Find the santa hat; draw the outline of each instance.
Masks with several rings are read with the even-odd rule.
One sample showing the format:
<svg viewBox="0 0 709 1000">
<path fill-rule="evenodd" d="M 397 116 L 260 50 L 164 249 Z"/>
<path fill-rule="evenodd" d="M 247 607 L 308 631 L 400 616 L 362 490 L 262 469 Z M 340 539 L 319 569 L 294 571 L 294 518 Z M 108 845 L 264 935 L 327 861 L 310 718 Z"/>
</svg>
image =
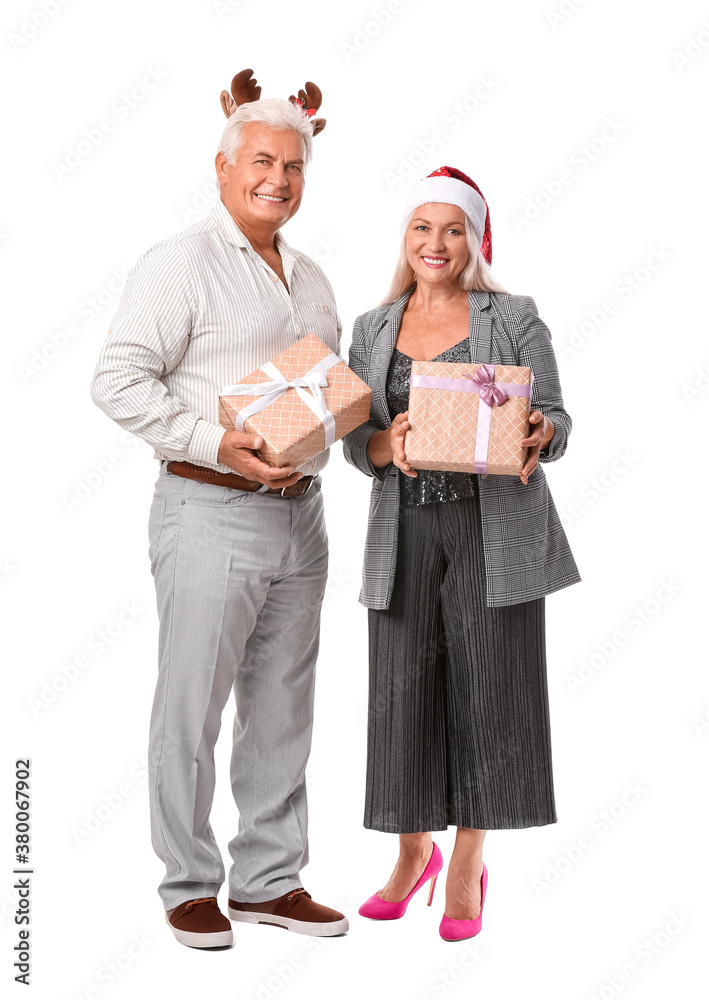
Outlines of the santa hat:
<svg viewBox="0 0 709 1000">
<path fill-rule="evenodd" d="M 491 265 L 492 249 L 489 208 L 477 184 L 463 172 L 448 166 L 442 166 L 418 182 L 408 194 L 405 206 L 404 225 L 418 206 L 429 203 L 445 203 L 457 206 L 466 214 L 476 234 L 484 259 Z"/>
</svg>

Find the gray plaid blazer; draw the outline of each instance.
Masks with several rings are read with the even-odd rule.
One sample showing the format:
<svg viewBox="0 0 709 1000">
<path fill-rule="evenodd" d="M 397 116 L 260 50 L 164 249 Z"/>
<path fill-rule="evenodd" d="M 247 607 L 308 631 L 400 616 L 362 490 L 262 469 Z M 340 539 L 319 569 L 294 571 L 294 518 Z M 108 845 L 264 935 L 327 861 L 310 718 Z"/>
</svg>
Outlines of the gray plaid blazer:
<svg viewBox="0 0 709 1000">
<path fill-rule="evenodd" d="M 518 477 L 490 475 L 479 479 L 488 607 L 503 606 L 538 598 L 575 583 L 581 579 L 547 484 L 543 469 L 538 465 L 525 486 Z M 389 305 L 376 308 L 356 318 L 348 366 L 372 388 L 370 419 L 343 438 L 345 459 L 373 479 L 363 569 L 363 583 L 359 599 L 367 608 L 388 609 L 395 577 L 399 510 L 399 470 L 393 463 L 380 469 L 373 467 L 368 454 L 368 440 L 374 432 L 388 428 L 391 421 L 386 399 L 386 380 L 403 313 L 413 287 Z M 472 360 L 476 362 L 531 367 L 535 376 L 531 405 L 554 421 L 555 433 L 546 453 L 540 453 L 540 463 L 558 460 L 565 452 L 572 422 L 564 407 L 550 332 L 538 314 L 532 297 L 482 291 L 469 291 L 469 335 Z"/>
</svg>

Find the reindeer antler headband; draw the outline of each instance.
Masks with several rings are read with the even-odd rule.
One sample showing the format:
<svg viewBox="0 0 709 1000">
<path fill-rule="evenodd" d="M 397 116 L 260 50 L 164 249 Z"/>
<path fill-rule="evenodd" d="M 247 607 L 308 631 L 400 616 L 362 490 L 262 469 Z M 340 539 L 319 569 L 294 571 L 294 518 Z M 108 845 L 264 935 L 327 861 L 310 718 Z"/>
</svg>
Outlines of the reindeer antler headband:
<svg viewBox="0 0 709 1000">
<path fill-rule="evenodd" d="M 221 105 L 227 119 L 235 112 L 240 105 L 260 100 L 261 88 L 254 77 L 252 69 L 245 69 L 235 75 L 231 83 L 231 94 L 224 89 L 221 93 Z M 297 97 L 291 95 L 289 99 L 292 103 L 299 105 L 308 116 L 313 117 L 320 107 L 322 96 L 320 89 L 313 82 L 306 82 L 305 89 L 299 90 Z M 313 121 L 313 137 L 324 129 L 327 120 L 316 117 Z"/>
</svg>

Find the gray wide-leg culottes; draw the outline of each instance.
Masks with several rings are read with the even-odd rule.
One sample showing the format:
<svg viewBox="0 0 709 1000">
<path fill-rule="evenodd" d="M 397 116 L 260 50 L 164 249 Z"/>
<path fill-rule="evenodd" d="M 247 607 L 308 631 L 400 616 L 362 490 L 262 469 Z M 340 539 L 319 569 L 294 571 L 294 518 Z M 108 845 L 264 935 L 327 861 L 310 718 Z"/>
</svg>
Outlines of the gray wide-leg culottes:
<svg viewBox="0 0 709 1000">
<path fill-rule="evenodd" d="M 546 666 L 544 597 L 504 607 L 487 608 L 481 516 L 478 494 L 470 498 L 400 507 L 396 576 L 389 610 L 369 610 L 370 662 L 366 796 L 364 826 L 384 832 L 411 833 L 446 829 L 449 825 L 488 830 L 540 826 L 556 822 Z"/>
</svg>

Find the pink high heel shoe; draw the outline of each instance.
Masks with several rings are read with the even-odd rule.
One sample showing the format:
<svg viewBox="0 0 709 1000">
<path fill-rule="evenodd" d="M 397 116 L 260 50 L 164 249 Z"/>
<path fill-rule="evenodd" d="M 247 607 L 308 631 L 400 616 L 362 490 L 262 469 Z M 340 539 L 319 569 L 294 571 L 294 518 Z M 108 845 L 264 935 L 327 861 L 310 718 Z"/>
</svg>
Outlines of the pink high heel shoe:
<svg viewBox="0 0 709 1000">
<path fill-rule="evenodd" d="M 359 909 L 359 914 L 366 917 L 383 920 L 397 919 L 403 916 L 412 897 L 430 879 L 431 883 L 427 906 L 431 905 L 436 882 L 443 865 L 443 859 L 438 847 L 434 842 L 431 856 L 422 874 L 409 894 L 402 901 L 387 901 L 375 894 L 362 904 Z"/>
<path fill-rule="evenodd" d="M 487 868 L 483 862 L 483 870 L 481 878 L 481 906 L 479 916 L 471 920 L 452 918 L 443 915 L 439 929 L 440 936 L 446 941 L 457 941 L 476 936 L 480 932 L 482 925 L 482 920 L 488 877 Z"/>
</svg>

